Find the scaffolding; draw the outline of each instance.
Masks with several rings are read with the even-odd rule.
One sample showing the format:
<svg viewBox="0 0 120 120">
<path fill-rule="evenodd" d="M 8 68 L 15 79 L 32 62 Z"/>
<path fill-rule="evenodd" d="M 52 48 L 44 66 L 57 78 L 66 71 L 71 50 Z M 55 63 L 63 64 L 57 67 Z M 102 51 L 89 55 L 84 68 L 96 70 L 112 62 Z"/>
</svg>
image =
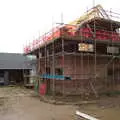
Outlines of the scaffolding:
<svg viewBox="0 0 120 120">
<path fill-rule="evenodd" d="M 26 54 L 35 54 L 38 59 L 38 74 L 41 78 L 46 83 L 47 87 L 47 93 L 52 93 L 54 96 L 58 94 L 67 95 L 76 94 L 85 95 L 94 94 L 97 98 L 100 93 L 107 90 L 116 89 L 116 86 L 120 85 L 120 78 L 119 80 L 120 72 L 120 67 L 119 65 L 120 61 L 119 57 L 120 47 L 120 33 L 119 35 L 120 22 L 118 22 L 119 18 L 119 14 L 111 11 L 105 11 L 99 4 L 97 6 L 91 9 L 84 15 L 78 19 L 68 24 L 63 24 L 63 21 L 61 21 L 61 24 L 54 28 L 49 32 L 44 35 L 37 40 L 33 41 L 32 45 L 27 46 L 24 50 Z M 117 22 L 116 20 L 117 17 Z"/>
</svg>

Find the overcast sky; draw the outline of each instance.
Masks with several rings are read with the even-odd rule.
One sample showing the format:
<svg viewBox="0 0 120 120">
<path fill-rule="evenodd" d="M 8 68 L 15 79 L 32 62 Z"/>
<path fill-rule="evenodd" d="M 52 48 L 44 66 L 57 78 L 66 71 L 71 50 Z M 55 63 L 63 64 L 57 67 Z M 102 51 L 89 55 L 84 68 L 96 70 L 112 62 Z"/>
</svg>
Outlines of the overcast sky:
<svg viewBox="0 0 120 120">
<path fill-rule="evenodd" d="M 82 15 L 85 11 L 93 6 L 93 0 L 0 0 L 0 52 L 4 52 L 21 53 L 23 52 L 23 46 L 27 44 L 40 35 L 50 30 L 52 26 L 52 20 L 54 24 L 60 22 L 61 22 L 61 13 L 63 13 L 63 18 L 64 23 L 65 23 L 69 22 Z M 111 7 L 113 11 L 116 11 L 120 13 L 120 1 L 118 0 L 96 0 L 95 4 L 100 4 L 106 9 L 110 10 Z"/>
</svg>

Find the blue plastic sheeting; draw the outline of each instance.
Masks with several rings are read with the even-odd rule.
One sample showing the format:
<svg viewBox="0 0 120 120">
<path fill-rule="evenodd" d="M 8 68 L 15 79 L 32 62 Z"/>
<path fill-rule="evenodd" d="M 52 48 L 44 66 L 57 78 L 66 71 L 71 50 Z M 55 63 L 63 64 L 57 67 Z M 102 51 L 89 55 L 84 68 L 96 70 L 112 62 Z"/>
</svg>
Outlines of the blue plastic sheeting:
<svg viewBox="0 0 120 120">
<path fill-rule="evenodd" d="M 67 79 L 71 80 L 71 78 L 66 76 L 60 75 L 54 75 L 45 74 L 41 75 L 41 78 L 51 79 L 62 80 L 69 80 Z"/>
</svg>

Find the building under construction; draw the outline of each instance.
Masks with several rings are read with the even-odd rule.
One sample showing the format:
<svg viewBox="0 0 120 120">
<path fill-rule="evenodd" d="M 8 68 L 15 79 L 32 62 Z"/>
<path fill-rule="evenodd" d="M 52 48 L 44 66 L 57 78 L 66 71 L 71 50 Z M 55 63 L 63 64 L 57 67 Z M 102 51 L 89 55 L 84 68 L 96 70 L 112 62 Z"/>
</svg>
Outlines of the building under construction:
<svg viewBox="0 0 120 120">
<path fill-rule="evenodd" d="M 119 31 L 120 25 L 119 18 L 119 14 L 111 11 L 105 11 L 99 4 L 97 6 L 87 11 L 83 16 L 72 22 L 68 24 L 64 24 L 61 20 L 61 24 L 54 28 L 49 32 L 45 34 L 38 39 L 33 41 L 33 43 L 27 46 L 24 50 L 25 54 L 32 54 L 37 56 L 37 72 L 42 82 L 46 84 L 47 88 L 47 92 L 66 94 L 89 94 L 94 93 L 97 97 L 97 94 L 108 90 L 120 90 L 120 60 L 119 56 L 120 52 L 120 36 Z"/>
</svg>

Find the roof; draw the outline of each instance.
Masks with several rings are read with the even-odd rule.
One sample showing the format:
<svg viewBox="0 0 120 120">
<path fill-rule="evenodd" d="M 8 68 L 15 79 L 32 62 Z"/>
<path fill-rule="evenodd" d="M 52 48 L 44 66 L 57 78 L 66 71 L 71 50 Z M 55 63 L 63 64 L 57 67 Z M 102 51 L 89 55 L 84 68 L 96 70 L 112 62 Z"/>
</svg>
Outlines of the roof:
<svg viewBox="0 0 120 120">
<path fill-rule="evenodd" d="M 77 25 L 79 27 L 84 24 L 90 23 L 94 23 L 95 20 L 97 24 L 98 21 L 99 25 L 98 23 L 99 26 L 104 26 L 110 28 L 108 27 L 112 25 L 110 25 L 112 22 L 113 28 L 114 26 L 114 29 L 120 28 L 120 22 L 118 21 L 116 21 L 113 19 L 118 17 L 118 18 L 120 17 L 116 16 L 115 17 L 116 13 L 115 14 L 114 16 L 113 12 L 109 13 L 103 9 L 101 5 L 98 5 L 94 7 L 88 11 L 82 16 L 79 18 L 75 20 L 68 24 L 73 25 Z"/>
<path fill-rule="evenodd" d="M 85 24 L 94 25 L 94 21 L 96 24 L 96 26 L 103 26 L 110 30 L 111 30 L 111 23 L 112 25 L 112 29 L 116 29 L 120 28 L 120 22 L 118 21 L 113 20 L 109 19 L 102 18 L 98 17 L 94 18 L 91 18 L 93 19 L 86 21 L 88 22 L 83 23 L 83 26 Z"/>
<path fill-rule="evenodd" d="M 22 54 L 10 53 L 0 53 L 0 69 L 31 69 L 31 66 L 28 64 L 26 63 L 29 61 L 27 57 Z"/>
<path fill-rule="evenodd" d="M 79 25 L 79 26 L 83 23 L 84 23 L 89 20 L 96 18 L 96 17 L 109 19 L 109 16 L 106 12 L 102 7 L 101 5 L 98 5 L 94 7 L 89 10 L 83 15 L 79 18 L 69 23 L 69 24 L 74 25 Z"/>
</svg>

